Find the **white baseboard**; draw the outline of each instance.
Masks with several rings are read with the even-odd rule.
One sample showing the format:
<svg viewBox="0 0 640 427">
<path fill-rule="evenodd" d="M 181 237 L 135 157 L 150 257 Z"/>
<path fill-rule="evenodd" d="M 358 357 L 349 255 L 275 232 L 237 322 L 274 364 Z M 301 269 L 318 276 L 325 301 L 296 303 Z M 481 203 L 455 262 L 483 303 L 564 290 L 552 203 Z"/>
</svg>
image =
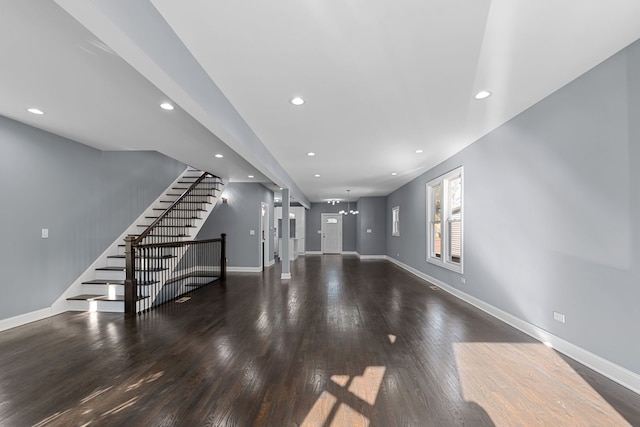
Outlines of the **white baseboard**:
<svg viewBox="0 0 640 427">
<path fill-rule="evenodd" d="M 291 273 L 281 273 L 281 280 L 287 280 L 292 278 Z"/>
<path fill-rule="evenodd" d="M 23 314 L 16 316 L 0 320 L 0 331 L 2 331 L 10 329 L 50 317 L 58 313 L 54 312 L 50 306 L 46 308 Z"/>
<path fill-rule="evenodd" d="M 344 251 L 340 254 L 345 255 L 351 255 L 358 256 L 358 253 L 355 251 Z"/>
<path fill-rule="evenodd" d="M 272 260 L 268 261 L 265 265 L 265 267 L 270 267 L 274 265 L 275 265 L 275 260 Z"/>
<path fill-rule="evenodd" d="M 554 349 L 579 362 L 636 393 L 640 394 L 640 375 L 586 350 L 572 343 L 554 335 L 538 327 L 457 289 L 393 258 L 387 256 L 386 259 L 409 272 L 423 279 L 440 287 L 445 291 L 491 315 L 537 340 L 550 346 Z"/>
<path fill-rule="evenodd" d="M 320 251 L 306 251 L 306 255 L 322 255 L 322 252 Z"/>
<path fill-rule="evenodd" d="M 387 255 L 362 255 L 358 253 L 357 256 L 362 260 L 386 260 L 388 259 Z"/>
<path fill-rule="evenodd" d="M 231 267 L 227 266 L 227 272 L 234 273 L 234 272 L 245 273 L 257 273 L 262 272 L 262 268 L 260 267 Z"/>
</svg>

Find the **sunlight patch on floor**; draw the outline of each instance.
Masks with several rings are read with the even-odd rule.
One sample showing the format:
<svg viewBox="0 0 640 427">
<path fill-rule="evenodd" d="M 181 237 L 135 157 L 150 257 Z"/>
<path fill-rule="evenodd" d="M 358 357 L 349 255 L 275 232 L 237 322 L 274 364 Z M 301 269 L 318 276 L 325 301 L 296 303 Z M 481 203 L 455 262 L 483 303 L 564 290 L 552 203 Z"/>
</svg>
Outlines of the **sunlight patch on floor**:
<svg viewBox="0 0 640 427">
<path fill-rule="evenodd" d="M 528 425 L 532 423 L 539 425 L 577 425 L 628 426 L 627 421 L 553 350 L 542 344 L 534 343 L 454 343 L 454 349 L 464 400 L 478 404 L 486 411 L 496 426 Z M 514 414 L 518 414 L 518 419 L 513 418 Z"/>
<path fill-rule="evenodd" d="M 339 399 L 328 391 L 323 391 L 317 400 L 301 425 L 303 427 L 330 426 L 328 427 L 351 426 L 369 426 L 370 421 L 367 417 L 344 402 L 339 402 Z M 347 375 L 332 375 L 331 381 L 343 388 L 348 386 L 348 392 L 372 407 L 374 406 L 379 392 L 386 369 L 384 366 L 370 366 L 365 368 L 363 375 L 359 376 L 351 377 Z M 339 403 L 337 410 L 334 407 Z"/>
</svg>

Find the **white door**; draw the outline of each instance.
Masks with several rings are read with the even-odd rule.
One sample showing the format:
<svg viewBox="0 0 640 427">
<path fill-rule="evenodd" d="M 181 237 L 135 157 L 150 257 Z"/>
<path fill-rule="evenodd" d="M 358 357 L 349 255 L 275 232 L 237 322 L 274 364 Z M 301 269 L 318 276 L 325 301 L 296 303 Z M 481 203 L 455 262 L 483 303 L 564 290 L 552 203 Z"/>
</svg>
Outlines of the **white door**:
<svg viewBox="0 0 640 427">
<path fill-rule="evenodd" d="M 326 254 L 342 254 L 342 215 L 338 214 L 321 214 L 322 225 L 321 229 L 322 233 L 322 252 Z"/>
</svg>

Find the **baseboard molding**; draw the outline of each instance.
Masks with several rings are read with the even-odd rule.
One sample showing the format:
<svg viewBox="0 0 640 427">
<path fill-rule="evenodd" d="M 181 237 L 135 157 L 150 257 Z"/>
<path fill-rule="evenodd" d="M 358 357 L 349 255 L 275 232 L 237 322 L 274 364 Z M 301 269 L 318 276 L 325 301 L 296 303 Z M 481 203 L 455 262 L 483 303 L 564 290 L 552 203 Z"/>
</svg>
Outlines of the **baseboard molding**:
<svg viewBox="0 0 640 427">
<path fill-rule="evenodd" d="M 275 260 L 271 260 L 267 262 L 265 266 L 266 267 L 270 267 L 274 265 L 275 265 Z"/>
<path fill-rule="evenodd" d="M 286 280 L 291 279 L 291 273 L 281 273 L 281 280 Z"/>
<path fill-rule="evenodd" d="M 362 255 L 358 253 L 357 256 L 362 260 L 386 260 L 389 258 L 385 255 Z"/>
<path fill-rule="evenodd" d="M 0 320 L 0 331 L 4 331 L 10 329 L 50 317 L 58 313 L 54 312 L 50 306 L 46 308 L 42 309 Z"/>
<path fill-rule="evenodd" d="M 262 268 L 260 267 L 231 267 L 227 266 L 227 272 L 232 273 L 258 273 L 262 272 Z"/>
<path fill-rule="evenodd" d="M 322 252 L 320 251 L 306 251 L 306 255 L 322 255 Z"/>
<path fill-rule="evenodd" d="M 470 304 L 541 342 L 549 345 L 554 349 L 579 362 L 636 393 L 640 394 L 640 375 L 616 364 L 572 343 L 554 335 L 549 332 L 476 298 L 395 259 L 387 256 L 387 260 L 422 279 L 438 286 L 452 295 Z"/>
<path fill-rule="evenodd" d="M 355 251 L 344 251 L 340 254 L 345 255 L 351 255 L 358 256 L 359 254 Z"/>
</svg>

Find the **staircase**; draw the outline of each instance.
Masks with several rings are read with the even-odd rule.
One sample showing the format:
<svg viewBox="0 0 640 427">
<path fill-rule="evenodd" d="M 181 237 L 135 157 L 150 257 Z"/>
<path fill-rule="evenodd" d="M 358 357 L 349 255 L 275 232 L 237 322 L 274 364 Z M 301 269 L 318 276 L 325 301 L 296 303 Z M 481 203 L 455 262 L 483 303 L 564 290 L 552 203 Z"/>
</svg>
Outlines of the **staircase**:
<svg viewBox="0 0 640 427">
<path fill-rule="evenodd" d="M 152 253 L 138 253 L 135 259 L 136 299 L 140 300 L 147 299 L 145 306 L 151 306 L 169 280 L 176 281 L 166 272 L 172 273 L 187 251 L 186 246 L 171 246 L 171 242 L 175 243 L 193 240 L 217 202 L 222 191 L 223 183 L 219 178 L 189 167 L 166 191 L 163 197 L 159 198 L 94 264 L 63 296 L 66 301 L 66 311 L 98 311 L 125 312 L 125 289 L 126 271 L 125 236 L 143 246 L 151 244 L 167 244 L 167 247 L 156 248 Z"/>
</svg>

